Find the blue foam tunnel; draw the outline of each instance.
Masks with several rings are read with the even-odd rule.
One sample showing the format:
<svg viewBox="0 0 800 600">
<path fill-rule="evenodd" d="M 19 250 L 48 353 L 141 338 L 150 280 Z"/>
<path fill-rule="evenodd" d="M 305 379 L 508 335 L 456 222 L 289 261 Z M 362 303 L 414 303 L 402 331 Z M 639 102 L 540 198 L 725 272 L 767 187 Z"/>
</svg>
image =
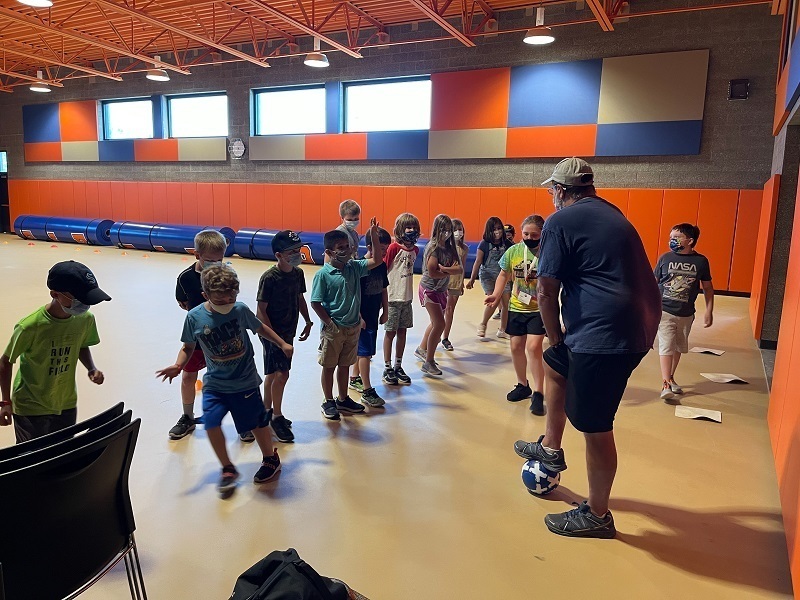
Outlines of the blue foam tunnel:
<svg viewBox="0 0 800 600">
<path fill-rule="evenodd" d="M 237 232 L 234 244 L 235 250 L 238 255 L 245 258 L 268 260 L 275 260 L 271 245 L 272 240 L 279 230 L 267 229 L 259 229 L 243 228 Z M 304 245 L 301 249 L 304 264 L 323 264 L 324 258 L 323 234 L 298 232 Z"/>
<path fill-rule="evenodd" d="M 35 215 L 21 215 L 15 220 L 14 228 L 18 235 L 25 239 L 32 239 L 98 245 L 112 245 L 111 236 L 111 229 L 114 223 L 107 219 L 97 219 L 41 216 Z"/>
<path fill-rule="evenodd" d="M 236 232 L 228 227 L 195 226 L 162 224 L 153 226 L 150 236 L 150 241 L 154 250 L 158 251 L 194 254 L 194 238 L 196 234 L 204 230 L 217 230 L 225 237 L 227 246 L 225 257 L 231 257 L 235 251 L 235 244 Z"/>
<path fill-rule="evenodd" d="M 110 236 L 113 244 L 120 248 L 152 251 L 153 247 L 150 240 L 150 235 L 155 225 L 151 224 L 132 222 L 115 222 L 111 228 Z"/>
</svg>

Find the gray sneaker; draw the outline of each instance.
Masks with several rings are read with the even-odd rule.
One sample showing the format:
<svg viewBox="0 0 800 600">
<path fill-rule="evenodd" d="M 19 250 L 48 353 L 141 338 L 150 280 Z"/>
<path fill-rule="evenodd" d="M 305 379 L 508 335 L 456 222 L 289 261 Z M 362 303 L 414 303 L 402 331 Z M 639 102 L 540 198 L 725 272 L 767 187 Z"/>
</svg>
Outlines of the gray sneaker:
<svg viewBox="0 0 800 600">
<path fill-rule="evenodd" d="M 336 421 L 340 420 L 340 414 L 336 406 L 336 402 L 332 400 L 329 400 L 324 402 L 321 406 L 323 416 L 327 419 Z"/>
<path fill-rule="evenodd" d="M 424 374 L 429 376 L 436 377 L 441 377 L 443 373 L 438 367 L 434 361 L 426 362 L 422 365 L 421 370 Z"/>
<path fill-rule="evenodd" d="M 684 392 L 682 388 L 673 378 L 668 381 L 669 386 L 671 390 L 674 394 L 683 394 L 683 391 Z"/>
<path fill-rule="evenodd" d="M 384 399 L 379 396 L 376 391 L 374 387 L 363 390 L 361 399 L 363 403 L 373 408 L 377 408 L 381 407 L 385 405 Z"/>
<path fill-rule="evenodd" d="M 664 380 L 660 396 L 660 397 L 665 403 L 669 404 L 674 403 L 675 394 L 671 388 L 670 384 Z"/>
<path fill-rule="evenodd" d="M 609 510 L 603 517 L 598 517 L 591 512 L 588 502 L 584 501 L 576 508 L 563 513 L 547 514 L 544 519 L 546 525 L 551 532 L 564 536 L 609 539 L 614 538 L 616 534 L 613 516 Z"/>
<path fill-rule="evenodd" d="M 414 352 L 414 356 L 419 360 L 423 362 L 423 363 L 427 361 L 427 356 L 426 354 L 421 348 L 417 347 Z"/>
<path fill-rule="evenodd" d="M 536 442 L 527 442 L 523 440 L 518 440 L 514 445 L 514 450 L 519 456 L 528 460 L 537 460 L 550 470 L 554 472 L 561 472 L 567 469 L 563 450 L 557 450 L 550 452 L 543 447 L 542 442 L 544 435 L 541 435 Z"/>
<path fill-rule="evenodd" d="M 182 438 L 194 431 L 196 427 L 194 418 L 189 416 L 190 415 L 183 414 L 174 427 L 169 430 L 169 438 L 173 440 L 177 440 Z"/>
</svg>

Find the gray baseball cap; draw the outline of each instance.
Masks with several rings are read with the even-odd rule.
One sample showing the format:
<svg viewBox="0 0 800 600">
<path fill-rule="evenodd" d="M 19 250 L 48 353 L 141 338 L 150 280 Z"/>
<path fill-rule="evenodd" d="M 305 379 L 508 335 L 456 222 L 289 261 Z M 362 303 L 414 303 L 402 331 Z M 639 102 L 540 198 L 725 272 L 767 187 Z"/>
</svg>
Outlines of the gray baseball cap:
<svg viewBox="0 0 800 600">
<path fill-rule="evenodd" d="M 554 182 L 567 186 L 585 186 L 592 185 L 594 182 L 592 169 L 588 163 L 580 158 L 572 157 L 561 160 L 555 167 L 551 176 L 541 184 L 544 185 Z"/>
</svg>

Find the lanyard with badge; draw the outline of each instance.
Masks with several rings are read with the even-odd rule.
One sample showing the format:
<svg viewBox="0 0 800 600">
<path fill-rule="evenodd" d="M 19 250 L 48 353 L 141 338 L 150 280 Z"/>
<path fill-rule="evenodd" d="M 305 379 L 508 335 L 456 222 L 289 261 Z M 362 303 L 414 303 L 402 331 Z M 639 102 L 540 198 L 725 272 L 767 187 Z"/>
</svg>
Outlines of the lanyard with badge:
<svg viewBox="0 0 800 600">
<path fill-rule="evenodd" d="M 529 249 L 524 245 L 523 265 L 524 279 L 527 284 L 529 274 L 530 272 L 528 258 Z M 519 285 L 518 287 L 517 298 L 522 304 L 526 305 L 530 305 L 533 299 L 532 295 L 519 289 Z M 532 259 L 530 264 L 532 269 Z"/>
</svg>

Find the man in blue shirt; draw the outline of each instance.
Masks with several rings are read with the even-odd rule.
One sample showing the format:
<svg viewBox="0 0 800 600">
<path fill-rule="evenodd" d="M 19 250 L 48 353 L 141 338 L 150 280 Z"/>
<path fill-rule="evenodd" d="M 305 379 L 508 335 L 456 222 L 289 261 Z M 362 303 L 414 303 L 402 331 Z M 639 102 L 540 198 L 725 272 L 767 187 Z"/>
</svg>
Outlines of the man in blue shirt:
<svg viewBox="0 0 800 600">
<path fill-rule="evenodd" d="M 660 318 L 658 290 L 641 239 L 632 225 L 616 207 L 597 196 L 591 167 L 580 158 L 569 158 L 560 162 L 544 185 L 549 185 L 557 212 L 548 218 L 542 231 L 538 270 L 538 300 L 550 346 L 544 354 L 548 395 L 546 433 L 534 442 L 517 441 L 514 450 L 524 458 L 538 460 L 551 471 L 559 472 L 567 469 L 561 442 L 567 417 L 574 427 L 585 434 L 590 498 L 576 509 L 544 517 L 547 527 L 556 534 L 577 537 L 611 538 L 617 534 L 608 504 L 617 465 L 617 458 L 613 432 L 613 421 L 629 377 L 653 344 Z M 562 333 L 559 314 L 563 317 L 564 329 Z"/>
</svg>

